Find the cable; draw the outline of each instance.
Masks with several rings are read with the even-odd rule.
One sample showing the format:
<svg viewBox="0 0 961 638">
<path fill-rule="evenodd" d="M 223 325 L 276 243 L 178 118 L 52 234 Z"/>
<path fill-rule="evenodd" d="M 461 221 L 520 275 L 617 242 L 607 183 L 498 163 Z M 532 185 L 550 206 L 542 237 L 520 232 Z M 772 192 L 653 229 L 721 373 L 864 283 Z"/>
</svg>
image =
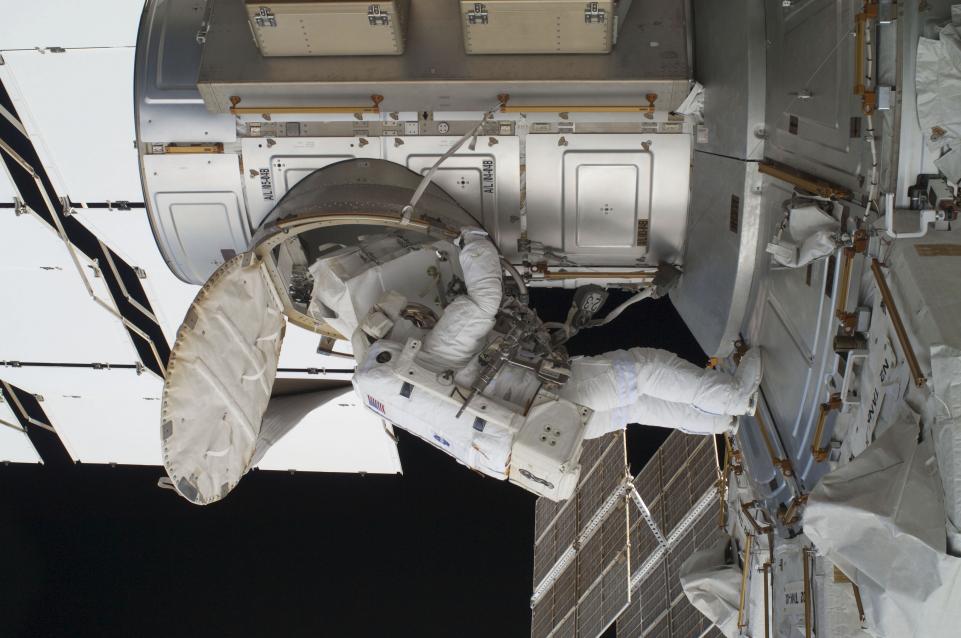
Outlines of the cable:
<svg viewBox="0 0 961 638">
<path fill-rule="evenodd" d="M 590 322 L 586 327 L 591 328 L 606 325 L 615 319 L 625 310 L 630 306 L 644 299 L 651 297 L 654 293 L 653 286 L 648 286 L 628 299 L 613 310 L 602 320 Z"/>
<path fill-rule="evenodd" d="M 953 414 L 949 407 L 944 400 L 935 393 L 932 393 L 932 396 L 939 401 L 944 408 L 947 413 L 950 421 L 954 419 Z"/>
<path fill-rule="evenodd" d="M 424 176 L 414 193 L 408 205 L 402 209 L 402 223 L 408 223 L 413 215 L 414 209 L 422 195 L 430 184 L 441 164 L 456 153 L 468 139 L 473 139 L 470 146 L 472 151 L 476 143 L 476 138 L 480 133 L 484 125 L 488 120 L 493 118 L 494 113 L 500 104 L 485 112 L 483 117 L 479 123 L 461 138 L 443 155 L 433 165 Z M 471 216 L 476 223 L 477 220 Z"/>
</svg>

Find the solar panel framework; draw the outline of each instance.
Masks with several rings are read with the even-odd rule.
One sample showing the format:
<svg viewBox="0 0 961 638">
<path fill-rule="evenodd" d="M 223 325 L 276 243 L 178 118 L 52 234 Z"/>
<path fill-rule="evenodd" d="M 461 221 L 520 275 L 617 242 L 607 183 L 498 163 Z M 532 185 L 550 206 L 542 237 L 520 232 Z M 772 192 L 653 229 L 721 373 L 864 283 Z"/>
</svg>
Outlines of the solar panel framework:
<svg viewBox="0 0 961 638">
<path fill-rule="evenodd" d="M 624 488 L 628 470 L 625 439 L 622 431 L 586 442 L 581 458 L 582 474 L 576 493 L 566 502 L 553 503 L 541 497 L 535 505 L 534 588 L 531 638 L 597 638 L 612 624 L 629 603 L 631 566 L 628 536 L 631 514 Z"/>
<path fill-rule="evenodd" d="M 665 442 L 634 480 L 634 485 L 669 544 L 666 552 L 660 548 L 654 535 L 640 516 L 632 517 L 630 531 L 632 580 L 634 584 L 630 603 L 617 619 L 617 638 L 695 638 L 721 636 L 720 632 L 688 601 L 681 588 L 679 574 L 680 566 L 692 553 L 708 545 L 717 538 L 720 507 L 715 488 L 718 470 L 716 450 L 712 437 L 686 435 L 676 430 Z"/>
</svg>

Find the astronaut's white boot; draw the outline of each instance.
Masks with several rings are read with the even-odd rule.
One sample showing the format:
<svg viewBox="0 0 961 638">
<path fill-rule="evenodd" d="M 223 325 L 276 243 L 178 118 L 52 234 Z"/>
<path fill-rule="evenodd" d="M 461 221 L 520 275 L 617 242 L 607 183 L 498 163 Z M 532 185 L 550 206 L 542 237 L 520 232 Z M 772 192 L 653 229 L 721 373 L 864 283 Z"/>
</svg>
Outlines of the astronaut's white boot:
<svg viewBox="0 0 961 638">
<path fill-rule="evenodd" d="M 742 357 L 734 375 L 735 380 L 739 390 L 738 395 L 732 401 L 728 413 L 733 415 L 748 414 L 753 414 L 757 406 L 758 391 L 762 375 L 762 363 L 760 347 L 755 347 L 748 350 Z"/>
</svg>

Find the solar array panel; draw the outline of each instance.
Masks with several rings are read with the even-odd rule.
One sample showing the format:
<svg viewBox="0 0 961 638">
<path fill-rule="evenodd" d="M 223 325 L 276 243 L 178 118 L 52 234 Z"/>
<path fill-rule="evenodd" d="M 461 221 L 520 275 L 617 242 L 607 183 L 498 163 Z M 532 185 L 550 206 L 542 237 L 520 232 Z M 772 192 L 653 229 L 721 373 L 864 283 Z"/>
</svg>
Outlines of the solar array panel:
<svg viewBox="0 0 961 638">
<path fill-rule="evenodd" d="M 718 466 L 713 438 L 675 432 L 670 436 L 632 482 L 668 545 L 664 549 L 646 521 L 623 494 L 627 467 L 625 443 L 622 432 L 586 442 L 582 458 L 582 479 L 574 496 L 562 504 L 539 498 L 535 507 L 534 588 L 532 638 L 598 638 L 617 619 L 617 638 L 701 638 L 721 635 L 702 614 L 689 603 L 682 590 L 679 575 L 684 559 L 716 538 L 720 505 L 714 495 Z"/>
<path fill-rule="evenodd" d="M 535 534 L 533 583 L 535 594 L 532 616 L 532 638 L 596 638 L 613 623 L 629 601 L 629 582 L 631 573 L 628 548 L 629 510 L 623 488 L 628 469 L 624 436 L 619 432 L 586 442 L 581 458 L 582 474 L 577 490 L 568 501 L 557 504 L 541 497 L 535 504 Z"/>
<path fill-rule="evenodd" d="M 652 517 L 670 543 L 667 552 L 661 551 L 654 535 L 641 517 L 632 517 L 630 531 L 632 567 L 638 575 L 642 566 L 653 556 L 658 558 L 650 563 L 648 572 L 635 584 L 630 603 L 617 620 L 617 638 L 693 638 L 721 636 L 720 632 L 688 601 L 681 588 L 679 573 L 681 565 L 693 553 L 713 541 L 718 529 L 720 503 L 715 496 L 709 501 L 703 500 L 713 494 L 718 469 L 716 451 L 711 437 L 687 435 L 676 430 L 665 442 L 634 480 L 634 485 L 650 510 Z M 709 504 L 695 516 L 689 516 L 705 503 Z M 680 527 L 687 517 L 686 527 Z"/>
</svg>

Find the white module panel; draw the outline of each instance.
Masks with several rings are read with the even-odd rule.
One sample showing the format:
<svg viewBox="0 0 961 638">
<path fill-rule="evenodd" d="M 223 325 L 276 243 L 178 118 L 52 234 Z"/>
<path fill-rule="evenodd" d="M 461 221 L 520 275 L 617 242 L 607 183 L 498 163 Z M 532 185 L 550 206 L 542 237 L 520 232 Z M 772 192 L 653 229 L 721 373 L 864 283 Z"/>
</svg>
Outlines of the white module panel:
<svg viewBox="0 0 961 638">
<path fill-rule="evenodd" d="M 245 171 L 243 183 L 247 198 L 250 228 L 256 230 L 263 220 L 285 194 L 302 179 L 314 171 L 338 162 L 358 158 L 381 159 L 381 140 L 355 137 L 329 137 L 323 138 L 247 138 L 242 140 L 242 154 Z"/>
<path fill-rule="evenodd" d="M 171 267 L 186 280 L 201 285 L 226 259 L 247 249 L 250 233 L 246 218 L 240 173 L 239 157 L 231 154 L 163 154 L 145 156 L 143 160 L 146 185 L 151 197 L 149 204 L 160 223 L 158 232 L 160 243 L 170 251 Z"/>
<path fill-rule="evenodd" d="M 0 75 L 58 193 L 76 202 L 93 202 L 109 200 L 142 201 L 142 192 L 137 157 L 131 94 L 134 65 L 134 50 L 129 48 L 71 50 L 61 53 L 41 53 L 33 50 L 4 52 Z"/>
<path fill-rule="evenodd" d="M 196 36 L 203 26 L 206 0 L 156 0 L 147 7 L 148 16 L 139 37 L 140 60 L 134 89 L 138 107 L 140 141 L 146 143 L 191 142 L 195 143 L 234 142 L 236 138 L 235 118 L 228 114 L 212 114 L 204 106 L 196 84 L 203 46 Z"/>
<path fill-rule="evenodd" d="M 517 240 L 520 235 L 520 175 L 519 144 L 518 137 L 480 136 L 473 151 L 466 144 L 440 166 L 432 180 L 451 196 L 495 237 L 501 249 L 509 258 L 517 254 Z M 403 137 L 402 144 L 394 144 L 392 140 L 385 138 L 385 159 L 403 165 L 419 174 L 425 174 L 459 138 L 452 136 Z"/>
<path fill-rule="evenodd" d="M 526 153 L 527 179 L 527 226 L 529 239 L 562 251 L 578 264 L 593 266 L 628 266 L 642 261 L 679 263 L 683 253 L 689 193 L 691 141 L 687 134 L 532 134 L 527 137 Z"/>
</svg>

